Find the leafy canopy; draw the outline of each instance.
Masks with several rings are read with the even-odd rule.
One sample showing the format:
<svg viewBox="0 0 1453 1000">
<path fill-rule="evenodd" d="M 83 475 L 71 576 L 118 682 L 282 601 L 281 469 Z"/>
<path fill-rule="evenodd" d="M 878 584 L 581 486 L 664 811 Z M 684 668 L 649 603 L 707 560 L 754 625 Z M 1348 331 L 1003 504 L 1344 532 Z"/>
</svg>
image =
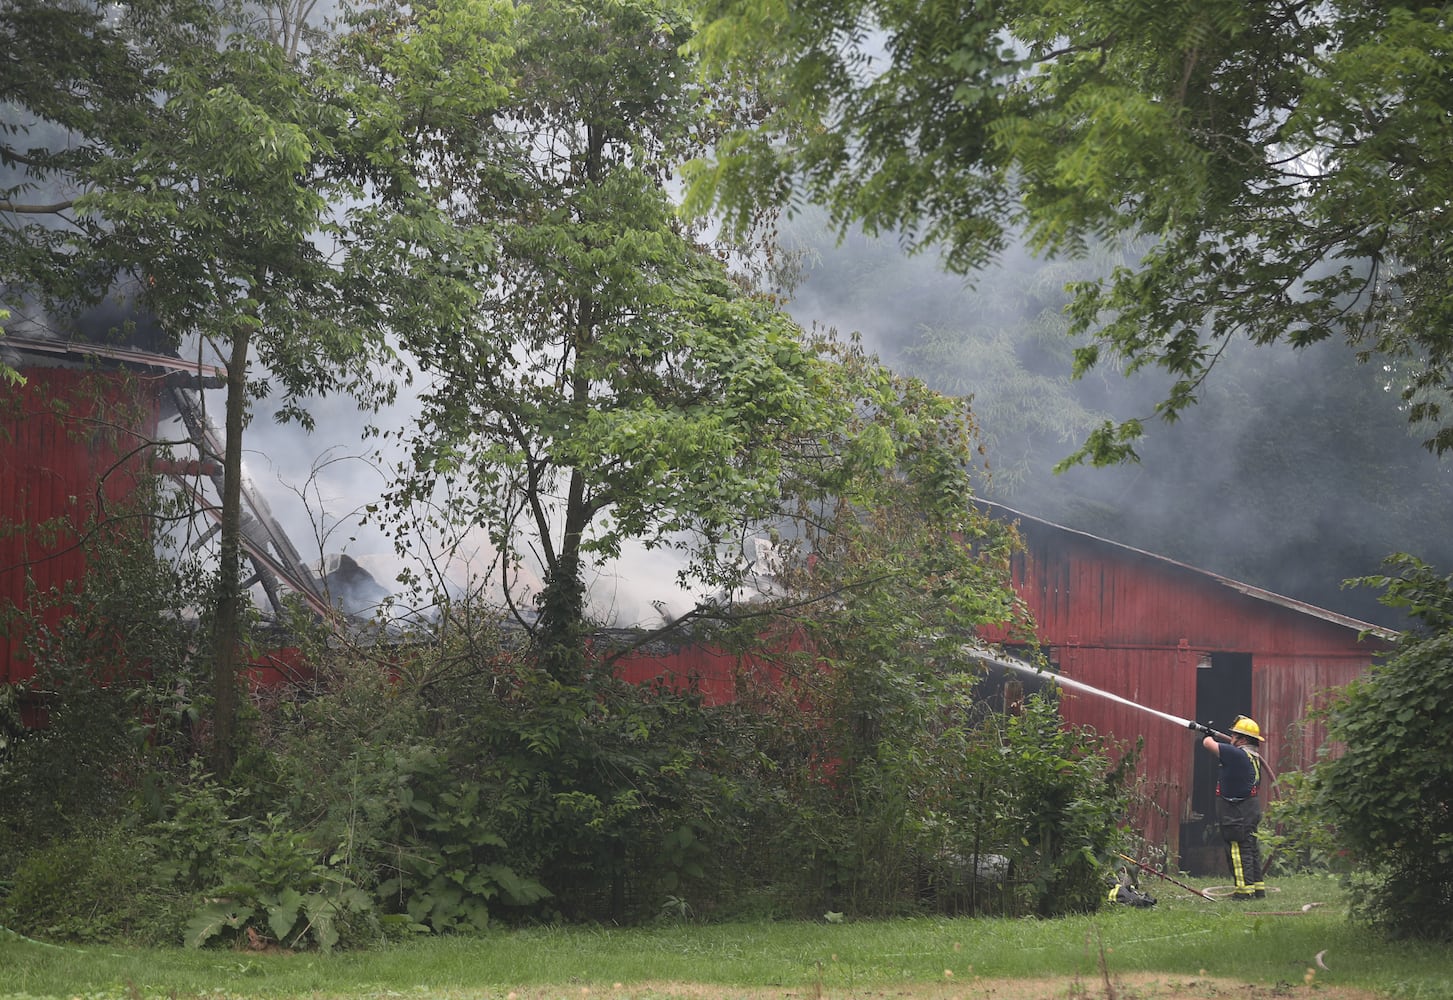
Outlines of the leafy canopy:
<svg viewBox="0 0 1453 1000">
<path fill-rule="evenodd" d="M 418 426 L 403 433 L 415 459 L 415 475 L 398 489 L 398 500 L 418 501 L 446 482 L 459 496 L 450 513 L 487 531 L 515 597 L 513 561 L 533 552 L 542 580 L 546 629 L 579 627 L 585 561 L 613 559 L 627 542 L 685 548 L 695 578 L 718 582 L 736 571 L 738 553 L 716 548 L 744 520 L 762 520 L 778 510 L 785 449 L 820 436 L 842 416 L 825 366 L 801 343 L 799 330 L 769 297 L 754 294 L 732 275 L 719 253 L 678 217 L 669 184 L 680 161 L 701 151 L 729 106 L 698 85 L 681 48 L 689 28 L 670 3 L 552 1 L 521 9 L 508 35 L 510 98 L 495 113 L 442 132 L 462 197 L 449 203 L 457 225 L 485 231 L 498 252 L 477 308 L 457 326 L 410 330 L 403 341 L 427 377 Z"/>
<path fill-rule="evenodd" d="M 1448 396 L 1453 372 L 1453 272 L 1444 235 L 1453 179 L 1453 132 L 1446 127 L 1453 28 L 1447 9 L 1346 0 L 1329 3 L 1153 3 L 1124 0 L 893 3 L 888 0 L 844 0 L 805 7 L 734 0 L 702 0 L 695 46 L 718 71 L 750 77 L 769 106 L 759 123 L 731 134 L 690 174 L 692 206 L 723 205 L 740 212 L 760 199 L 791 207 L 803 199 L 825 203 L 839 228 L 861 223 L 870 233 L 902 231 L 913 245 L 942 244 L 950 268 L 967 273 L 993 258 L 1011 232 L 1024 231 L 1039 252 L 1074 256 L 1106 238 L 1150 241 L 1140 260 L 1075 286 L 1071 333 L 1087 337 L 1074 362 L 1079 374 L 1114 356 L 1130 369 L 1159 366 L 1174 379 L 1156 414 L 1171 421 L 1190 404 L 1229 338 L 1303 345 L 1337 336 L 1386 361 L 1409 418 L 1438 454 L 1453 448 Z M 1143 418 L 1099 426 L 1072 460 L 1133 460 Z"/>
</svg>

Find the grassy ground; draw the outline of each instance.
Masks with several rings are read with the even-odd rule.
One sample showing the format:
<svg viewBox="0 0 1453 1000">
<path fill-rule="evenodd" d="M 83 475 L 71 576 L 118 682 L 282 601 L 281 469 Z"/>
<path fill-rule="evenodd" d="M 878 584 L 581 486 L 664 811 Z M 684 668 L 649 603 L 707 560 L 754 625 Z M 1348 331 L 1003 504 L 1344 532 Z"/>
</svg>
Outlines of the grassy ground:
<svg viewBox="0 0 1453 1000">
<path fill-rule="evenodd" d="M 1387 944 L 1346 919 L 1343 891 L 1332 879 L 1298 878 L 1275 882 L 1268 899 L 1249 904 L 1203 899 L 1167 882 L 1142 882 L 1160 901 L 1151 909 L 1110 906 L 1093 916 L 1059 919 L 912 919 L 834 923 L 673 924 L 641 929 L 542 928 L 501 933 L 480 939 L 424 939 L 366 952 L 330 954 L 215 950 L 131 950 L 43 943 L 0 932 L 0 997 L 168 998 L 467 998 L 473 1000 L 841 1000 L 848 998 L 920 1000 L 1092 1000 L 1185 1000 L 1189 998 L 1360 1000 L 1375 997 L 1429 1000 L 1453 997 L 1453 954 L 1445 947 Z"/>
</svg>

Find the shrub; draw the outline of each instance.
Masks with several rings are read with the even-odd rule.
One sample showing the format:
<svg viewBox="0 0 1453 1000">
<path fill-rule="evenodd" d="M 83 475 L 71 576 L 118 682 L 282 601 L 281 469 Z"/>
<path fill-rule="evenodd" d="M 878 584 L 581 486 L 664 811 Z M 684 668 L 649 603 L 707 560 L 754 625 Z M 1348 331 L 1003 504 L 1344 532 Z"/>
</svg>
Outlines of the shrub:
<svg viewBox="0 0 1453 1000">
<path fill-rule="evenodd" d="M 1316 800 L 1310 772 L 1285 772 L 1278 776 L 1278 797 L 1268 804 L 1260 838 L 1264 853 L 1263 869 L 1270 871 L 1273 865 L 1279 873 L 1350 873 L 1352 866 L 1347 850 L 1321 811 Z"/>
<path fill-rule="evenodd" d="M 1021 887 L 1031 911 L 1045 917 L 1096 910 L 1105 897 L 1103 861 L 1124 848 L 1123 820 L 1128 804 L 1128 785 L 1139 751 L 1108 745 L 1090 729 L 1066 727 L 1060 720 L 1054 700 L 1041 694 L 1028 697 L 1019 715 L 989 715 L 971 734 L 962 759 L 965 795 L 954 811 L 965 819 L 955 825 L 954 851 L 959 855 L 982 854 L 985 844 L 1004 858 L 1013 881 Z"/>
<path fill-rule="evenodd" d="M 172 753 L 187 755 L 196 708 L 186 692 L 196 690 L 192 652 L 196 635 L 175 610 L 199 603 L 195 578 L 157 556 L 158 541 L 135 515 L 156 499 L 147 488 L 138 487 L 135 495 L 109 509 L 113 520 L 72 528 L 84 541 L 87 574 L 77 587 L 29 595 L 24 607 L 5 608 L 3 630 L 22 636 L 35 674 L 1 700 L 14 700 L 19 692 L 32 697 L 44 720 L 40 729 L 21 730 L 14 705 L 0 708 L 0 841 L 12 858 L 69 837 L 78 829 L 107 824 L 129 809 L 147 770 Z"/>
<path fill-rule="evenodd" d="M 326 952 L 346 938 L 377 937 L 378 929 L 371 897 L 319 859 L 306 834 L 289 828 L 286 816 L 271 815 L 239 837 L 239 849 L 228 863 L 228 880 L 208 892 L 206 900 L 187 924 L 185 941 L 189 947 L 199 947 L 217 938 L 246 937 L 249 943 L 274 941 L 289 949 L 309 942 Z"/>
<path fill-rule="evenodd" d="M 19 856 L 71 836 L 79 825 L 108 822 L 126 807 L 142 764 L 127 692 L 119 687 L 103 687 L 89 669 L 51 664 L 29 683 L 47 693 L 48 722 L 44 729 L 22 732 L 0 754 L 0 800 L 6 804 L 0 815 L 3 838 Z"/>
<path fill-rule="evenodd" d="M 74 835 L 28 853 L 17 867 L 12 889 L 3 901 L 4 923 L 26 934 L 84 942 L 122 941 L 140 945 L 175 945 L 194 898 L 171 887 L 152 848 L 129 824 L 119 823 Z"/>
<path fill-rule="evenodd" d="M 1356 913 L 1393 936 L 1453 941 L 1453 765 L 1453 757 L 1447 753 L 1447 719 L 1453 716 L 1453 579 L 1440 577 L 1414 557 L 1391 558 L 1401 575 L 1374 580 L 1387 588 L 1383 603 L 1408 609 L 1419 625 L 1403 634 L 1394 653 L 1341 691 L 1329 710 L 1328 737 L 1346 752 L 1319 762 L 1310 780 L 1318 813 L 1359 863 L 1361 882 Z"/>
</svg>

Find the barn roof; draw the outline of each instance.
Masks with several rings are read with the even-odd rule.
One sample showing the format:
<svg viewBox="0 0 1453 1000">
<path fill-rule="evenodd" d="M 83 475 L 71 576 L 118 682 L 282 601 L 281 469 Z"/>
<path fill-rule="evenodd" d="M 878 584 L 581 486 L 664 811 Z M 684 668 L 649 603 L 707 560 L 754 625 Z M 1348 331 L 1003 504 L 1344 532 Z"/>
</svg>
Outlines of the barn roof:
<svg viewBox="0 0 1453 1000">
<path fill-rule="evenodd" d="M 54 338 L 34 338 L 9 333 L 0 342 L 0 349 L 8 349 L 28 355 L 44 355 L 84 359 L 100 358 L 152 369 L 193 373 L 218 382 L 225 382 L 226 372 L 218 366 L 130 347 L 95 343 L 82 340 L 66 340 Z"/>
<path fill-rule="evenodd" d="M 1326 621 L 1332 624 L 1393 642 L 1399 637 L 1398 631 L 1373 624 L 1239 581 L 1144 550 L 1039 518 L 995 502 L 976 498 L 975 502 L 996 518 L 1030 524 L 1038 530 L 1072 535 L 1097 545 L 1117 550 L 1198 576 L 1211 583 L 1225 587 L 1248 597 Z"/>
</svg>

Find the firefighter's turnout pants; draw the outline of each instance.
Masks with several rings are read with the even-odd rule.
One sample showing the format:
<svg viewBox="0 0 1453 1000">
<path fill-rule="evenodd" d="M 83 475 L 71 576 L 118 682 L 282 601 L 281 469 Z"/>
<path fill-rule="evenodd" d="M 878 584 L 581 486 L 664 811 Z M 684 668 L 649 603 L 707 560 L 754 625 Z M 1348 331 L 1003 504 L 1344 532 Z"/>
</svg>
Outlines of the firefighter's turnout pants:
<svg viewBox="0 0 1453 1000">
<path fill-rule="evenodd" d="M 1261 819 L 1261 803 L 1257 797 L 1233 800 L 1217 797 L 1219 827 L 1226 845 L 1226 857 L 1234 881 L 1233 898 L 1241 900 L 1265 896 L 1257 829 Z"/>
</svg>

